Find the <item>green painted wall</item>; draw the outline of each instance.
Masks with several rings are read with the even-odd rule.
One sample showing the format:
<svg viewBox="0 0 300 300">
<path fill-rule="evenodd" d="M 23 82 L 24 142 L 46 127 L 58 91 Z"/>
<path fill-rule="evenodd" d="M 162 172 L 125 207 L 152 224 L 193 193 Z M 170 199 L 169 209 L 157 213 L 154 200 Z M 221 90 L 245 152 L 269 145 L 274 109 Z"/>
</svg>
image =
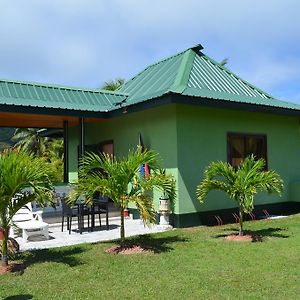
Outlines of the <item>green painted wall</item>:
<svg viewBox="0 0 300 300">
<path fill-rule="evenodd" d="M 177 127 L 179 184 L 179 207 L 180 213 L 189 213 L 197 211 L 205 211 L 236 207 L 234 202 L 221 192 L 211 192 L 204 204 L 200 204 L 196 198 L 195 191 L 197 185 L 203 177 L 203 173 L 206 166 L 212 161 L 220 160 L 227 161 L 227 132 L 237 132 L 267 134 L 267 140 L 268 164 L 269 169 L 273 169 L 281 175 L 285 183 L 285 190 L 282 196 L 263 194 L 258 195 L 254 204 L 261 204 L 291 201 L 289 197 L 290 186 L 291 182 L 300 181 L 300 152 L 299 123 L 298 118 L 268 114 L 246 112 L 194 106 L 177 105 Z"/>
<path fill-rule="evenodd" d="M 254 204 L 278 203 L 288 201 L 300 201 L 297 195 L 299 189 L 296 183 L 300 181 L 300 152 L 299 123 L 298 118 L 268 114 L 220 109 L 197 106 L 177 105 L 173 104 L 135 113 L 130 113 L 99 123 L 86 124 L 86 144 L 93 144 L 112 139 L 114 143 L 115 155 L 120 156 L 125 155 L 129 149 L 135 149 L 138 143 L 138 133 L 142 134 L 145 146 L 158 152 L 162 160 L 163 167 L 173 174 L 177 182 L 178 196 L 174 211 L 177 215 L 236 207 L 235 203 L 221 192 L 211 192 L 204 204 L 199 204 L 195 194 L 196 187 L 202 178 L 205 167 L 212 161 L 219 160 L 227 161 L 227 132 L 239 132 L 263 134 L 267 134 L 268 167 L 278 172 L 282 177 L 285 183 L 285 190 L 281 198 L 276 195 L 259 194 Z M 70 182 L 77 179 L 77 160 L 78 128 L 71 128 L 69 145 L 70 151 Z M 160 193 L 155 193 L 155 204 L 157 209 Z"/>
<path fill-rule="evenodd" d="M 290 185 L 290 190 L 289 188 L 290 196 L 290 201 L 296 202 L 300 202 L 300 181 L 292 181 Z"/>
<path fill-rule="evenodd" d="M 130 113 L 99 123 L 92 123 L 86 124 L 86 135 L 85 144 L 95 144 L 107 140 L 114 140 L 114 151 L 116 156 L 121 156 L 126 155 L 129 149 L 136 149 L 139 141 L 139 131 L 142 135 L 144 144 L 147 148 L 152 149 L 158 152 L 162 161 L 162 166 L 167 169 L 167 172 L 172 173 L 177 181 L 177 141 L 176 118 L 176 109 L 175 105 L 170 105 L 136 113 Z M 76 160 L 78 140 L 77 133 L 79 128 L 72 128 L 70 131 L 70 171 L 69 175 L 73 180 L 77 175 L 77 164 Z M 161 194 L 157 192 L 154 196 L 156 208 L 158 208 L 158 199 Z M 178 205 L 174 210 L 178 213 Z"/>
</svg>

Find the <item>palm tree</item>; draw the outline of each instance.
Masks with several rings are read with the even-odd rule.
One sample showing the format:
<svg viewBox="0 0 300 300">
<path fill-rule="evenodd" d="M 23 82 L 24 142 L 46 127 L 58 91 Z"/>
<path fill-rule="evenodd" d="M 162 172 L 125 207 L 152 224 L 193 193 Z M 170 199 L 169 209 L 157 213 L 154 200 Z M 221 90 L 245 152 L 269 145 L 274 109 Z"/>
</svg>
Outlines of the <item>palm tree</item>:
<svg viewBox="0 0 300 300">
<path fill-rule="evenodd" d="M 12 139 L 13 133 L 14 135 L 15 128 L 3 127 L 1 128 L 0 129 L 0 151 L 12 147 L 14 143 L 13 143 Z"/>
<path fill-rule="evenodd" d="M 2 251 L 2 266 L 8 266 L 7 245 L 7 241 L 10 222 L 18 210 L 29 202 L 36 201 L 41 204 L 51 200 L 51 194 L 52 187 L 51 183 L 48 164 L 40 158 L 36 158 L 33 154 L 30 154 L 24 150 L 18 150 L 7 150 L 0 153 L 0 227 L 3 232 Z M 31 192 L 24 192 L 24 188 L 30 187 Z"/>
<path fill-rule="evenodd" d="M 64 143 L 63 139 L 59 139 L 58 138 L 54 139 L 49 139 L 47 142 L 45 151 L 42 153 L 42 157 L 44 157 L 47 162 L 51 163 L 51 165 L 53 169 L 54 180 L 57 182 L 62 182 L 63 180 L 63 170 L 64 166 L 63 162 L 64 158 L 64 152 L 63 143 Z"/>
<path fill-rule="evenodd" d="M 239 235 L 243 236 L 243 214 L 251 212 L 253 209 L 254 196 L 260 191 L 266 191 L 270 193 L 274 192 L 280 195 L 283 189 L 283 181 L 277 173 L 273 171 L 264 171 L 265 161 L 261 159 L 256 160 L 254 156 L 252 155 L 245 159 L 243 163 L 238 167 L 236 169 L 229 164 L 221 161 L 211 163 L 205 171 L 203 180 L 197 187 L 197 196 L 201 203 L 204 201 L 208 193 L 212 190 L 221 190 L 228 194 L 229 197 L 238 203 L 239 209 L 239 219 L 240 226 Z"/>
<path fill-rule="evenodd" d="M 125 80 L 121 78 L 117 78 L 116 80 L 111 80 L 106 82 L 102 85 L 101 89 L 113 91 L 117 90 L 119 87 L 125 83 Z"/>
<path fill-rule="evenodd" d="M 141 218 L 146 222 L 155 223 L 155 213 L 152 198 L 149 194 L 156 188 L 165 192 L 169 197 L 172 202 L 175 198 L 176 194 L 175 189 L 175 183 L 172 176 L 163 174 L 163 173 L 157 162 L 158 155 L 153 151 L 145 150 L 143 152 L 140 146 L 136 151 L 129 151 L 128 155 L 122 158 L 118 158 L 107 154 L 101 154 L 89 153 L 82 159 L 79 171 L 79 181 L 75 189 L 75 194 L 69 197 L 75 199 L 81 194 L 85 194 L 87 204 L 91 205 L 93 201 L 93 195 L 97 192 L 112 199 L 116 205 L 121 211 L 121 226 L 120 230 L 121 246 L 123 246 L 125 241 L 124 212 L 130 202 L 134 203 L 139 211 Z M 150 175 L 143 177 L 140 174 L 140 166 L 147 163 L 151 170 Z"/>
<path fill-rule="evenodd" d="M 13 141 L 15 141 L 15 147 L 21 146 L 22 147 L 28 151 L 32 152 L 40 156 L 45 152 L 47 144 L 48 138 L 46 137 L 40 137 L 38 133 L 38 129 L 34 128 L 16 128 L 14 136 L 12 138 Z"/>
<path fill-rule="evenodd" d="M 53 169 L 55 177 L 54 180 L 57 182 L 61 182 L 63 179 L 63 139 L 59 138 L 52 138 L 48 137 L 40 136 L 39 129 L 33 128 L 16 128 L 14 136 L 12 138 L 15 143 L 14 147 L 16 148 L 20 147 L 27 151 L 31 152 L 35 154 L 39 157 L 43 157 L 46 161 L 51 163 L 49 166 Z"/>
<path fill-rule="evenodd" d="M 218 64 L 220 65 L 224 67 L 224 66 L 228 64 L 228 58 L 226 58 L 222 59 L 222 61 Z"/>
</svg>

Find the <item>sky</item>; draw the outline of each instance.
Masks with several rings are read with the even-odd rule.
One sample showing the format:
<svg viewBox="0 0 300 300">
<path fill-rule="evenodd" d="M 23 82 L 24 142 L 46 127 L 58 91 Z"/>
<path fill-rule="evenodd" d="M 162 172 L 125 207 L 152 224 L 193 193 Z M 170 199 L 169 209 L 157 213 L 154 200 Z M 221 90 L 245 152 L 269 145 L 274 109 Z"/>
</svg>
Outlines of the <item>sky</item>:
<svg viewBox="0 0 300 300">
<path fill-rule="evenodd" d="M 0 78 L 5 79 L 32 81 L 90 88 L 100 88 L 105 81 L 121 77 L 127 80 L 142 70 L 148 65 L 200 43 L 204 48 L 203 52 L 217 61 L 228 58 L 227 67 L 239 76 L 277 98 L 293 102 L 300 103 L 300 0 L 294 0 L 228 0 L 224 1 L 218 0 L 203 1 L 198 0 L 70 0 L 0 0 Z"/>
</svg>

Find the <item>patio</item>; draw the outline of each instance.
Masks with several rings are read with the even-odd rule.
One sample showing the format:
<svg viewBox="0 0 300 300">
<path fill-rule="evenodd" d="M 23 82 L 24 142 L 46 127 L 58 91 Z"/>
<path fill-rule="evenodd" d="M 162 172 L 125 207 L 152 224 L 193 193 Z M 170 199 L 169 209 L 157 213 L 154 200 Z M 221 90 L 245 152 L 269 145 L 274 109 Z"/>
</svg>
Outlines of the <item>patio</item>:
<svg viewBox="0 0 300 300">
<path fill-rule="evenodd" d="M 44 249 L 88 243 L 93 243 L 117 239 L 120 237 L 120 217 L 109 218 L 109 230 L 106 230 L 105 219 L 102 220 L 102 226 L 99 228 L 99 222 L 96 222 L 96 226 L 93 232 L 85 230 L 80 235 L 77 224 L 75 221 L 72 231 L 70 235 L 66 229 L 66 224 L 62 233 L 61 231 L 61 223 L 49 224 L 49 240 L 47 240 L 42 236 L 33 236 L 29 238 L 28 242 L 24 243 L 22 237 L 17 237 L 16 239 L 20 246 L 20 251 L 24 251 L 36 249 Z M 134 220 L 129 218 L 125 220 L 125 233 L 127 237 L 132 236 L 160 232 L 169 230 L 169 228 L 157 225 L 153 225 L 150 227 L 144 225 L 140 219 L 136 219 Z"/>
</svg>

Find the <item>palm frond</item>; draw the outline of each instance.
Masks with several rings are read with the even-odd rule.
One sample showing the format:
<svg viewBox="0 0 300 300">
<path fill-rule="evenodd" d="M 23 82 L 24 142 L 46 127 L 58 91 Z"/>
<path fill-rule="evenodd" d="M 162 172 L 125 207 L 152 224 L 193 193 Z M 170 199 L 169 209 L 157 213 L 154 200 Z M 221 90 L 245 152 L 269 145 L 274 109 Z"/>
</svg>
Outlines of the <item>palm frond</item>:
<svg viewBox="0 0 300 300">
<path fill-rule="evenodd" d="M 155 210 L 153 204 L 152 198 L 146 195 L 147 194 L 141 194 L 143 195 L 130 197 L 127 201 L 133 202 L 136 206 L 138 210 L 142 220 L 143 220 L 147 223 L 155 223 L 155 214 L 156 216 Z"/>
<path fill-rule="evenodd" d="M 203 202 L 209 192 L 214 189 L 223 191 L 227 193 L 231 199 L 236 200 L 244 210 L 244 212 L 250 212 L 253 208 L 254 195 L 261 191 L 274 192 L 280 195 L 283 189 L 283 181 L 277 173 L 273 171 L 264 171 L 265 163 L 263 159 L 257 159 L 252 155 L 245 159 L 243 163 L 235 170 L 232 166 L 227 163 L 221 162 L 212 162 L 205 171 L 203 181 L 197 186 L 197 196 L 200 201 Z"/>
<path fill-rule="evenodd" d="M 224 182 L 216 180 L 212 180 L 205 178 L 197 187 L 196 193 L 197 195 L 198 200 L 203 203 L 209 192 L 213 190 L 218 190 L 223 191 L 226 193 L 230 194 L 230 186 Z"/>
<path fill-rule="evenodd" d="M 48 172 L 50 170 L 49 166 L 46 162 L 23 150 L 15 151 L 17 150 L 7 150 L 0 154 L 0 212 L 2 216 L 4 212 L 9 213 L 5 218 L 6 222 L 9 221 L 18 210 L 27 203 L 32 201 L 33 199 L 41 204 L 52 200 L 52 174 Z M 0 222 L 3 222 L 4 217 L 0 217 Z M 26 189 L 30 190 L 30 193 L 24 191 Z M 15 202 L 16 195 L 18 195 L 17 200 Z"/>
</svg>

